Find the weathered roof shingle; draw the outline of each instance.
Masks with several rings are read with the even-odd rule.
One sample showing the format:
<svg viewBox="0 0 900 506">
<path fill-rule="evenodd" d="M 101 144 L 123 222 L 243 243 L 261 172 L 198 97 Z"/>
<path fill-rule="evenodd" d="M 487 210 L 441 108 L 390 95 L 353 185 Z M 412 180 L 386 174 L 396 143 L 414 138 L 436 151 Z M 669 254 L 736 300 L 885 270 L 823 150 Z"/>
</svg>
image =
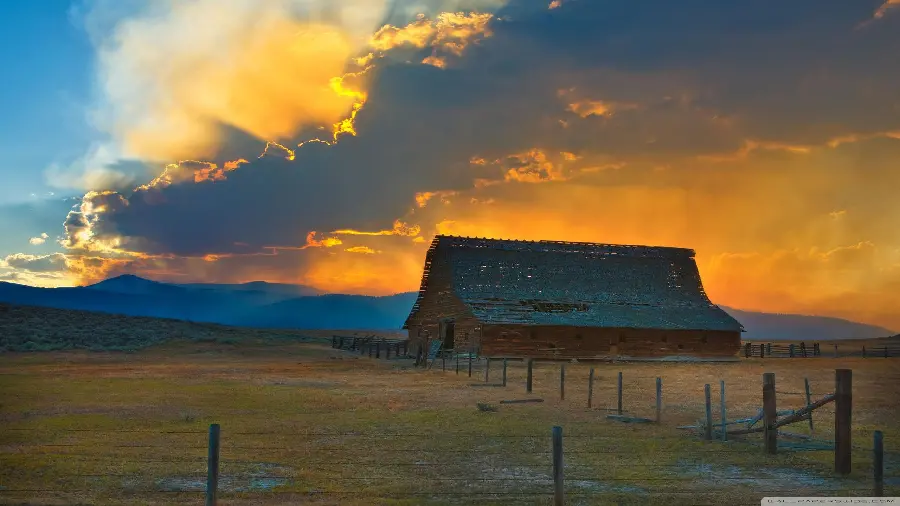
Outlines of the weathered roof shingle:
<svg viewBox="0 0 900 506">
<path fill-rule="evenodd" d="M 601 327 L 741 331 L 741 324 L 710 301 L 703 289 L 693 250 L 678 248 L 539 241 L 512 241 L 445 236 L 437 236 L 432 245 L 434 255 L 446 255 L 449 260 L 453 290 L 482 323 Z"/>
</svg>

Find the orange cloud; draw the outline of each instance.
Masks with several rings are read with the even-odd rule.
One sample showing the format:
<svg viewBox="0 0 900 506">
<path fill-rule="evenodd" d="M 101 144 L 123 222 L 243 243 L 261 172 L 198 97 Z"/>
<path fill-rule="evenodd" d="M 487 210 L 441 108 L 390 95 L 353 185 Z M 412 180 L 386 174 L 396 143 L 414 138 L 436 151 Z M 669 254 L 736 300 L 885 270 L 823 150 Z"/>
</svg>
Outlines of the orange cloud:
<svg viewBox="0 0 900 506">
<path fill-rule="evenodd" d="M 337 235 L 377 236 L 403 236 L 414 237 L 420 234 L 421 228 L 417 225 L 410 225 L 399 220 L 395 220 L 392 230 L 370 231 L 361 231 L 350 229 L 344 229 L 332 231 L 331 233 Z"/>
<path fill-rule="evenodd" d="M 301 249 L 311 248 L 312 247 L 323 247 L 328 248 L 343 244 L 339 238 L 331 237 L 325 237 L 321 239 L 316 239 L 317 233 L 316 231 L 312 231 L 307 234 L 306 243 Z"/>
<path fill-rule="evenodd" d="M 355 247 L 346 248 L 345 251 L 352 253 L 373 254 L 377 253 L 375 250 L 366 246 L 353 246 Z"/>
<path fill-rule="evenodd" d="M 876 10 L 873 16 L 876 19 L 880 19 L 887 15 L 888 11 L 899 6 L 900 6 L 900 0 L 886 0 L 884 4 Z"/>
<path fill-rule="evenodd" d="M 424 59 L 423 63 L 443 68 L 447 65 L 446 54 L 461 56 L 468 45 L 492 35 L 489 25 L 494 16 L 489 13 L 458 13 L 446 12 L 440 14 L 433 20 L 421 15 L 413 22 L 403 27 L 387 25 L 378 30 L 371 38 L 369 44 L 373 49 L 382 53 L 398 47 L 409 46 L 417 48 L 431 47 L 433 51 L 432 55 Z M 374 53 L 356 60 L 358 64 L 366 64 L 374 58 Z M 444 57 L 438 53 L 445 53 Z"/>
</svg>

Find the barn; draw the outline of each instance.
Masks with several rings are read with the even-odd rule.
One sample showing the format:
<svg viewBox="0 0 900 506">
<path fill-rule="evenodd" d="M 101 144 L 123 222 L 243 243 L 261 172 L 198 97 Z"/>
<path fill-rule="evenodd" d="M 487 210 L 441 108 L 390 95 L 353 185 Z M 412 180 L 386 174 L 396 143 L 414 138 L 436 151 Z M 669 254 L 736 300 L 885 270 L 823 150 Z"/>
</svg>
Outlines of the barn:
<svg viewBox="0 0 900 506">
<path fill-rule="evenodd" d="M 741 324 L 709 300 L 703 289 L 692 249 L 548 241 L 501 240 L 437 235 L 427 252 L 419 294 L 403 326 L 409 333 L 411 353 L 439 340 L 442 349 L 492 358 L 663 360 L 735 360 L 740 347 Z"/>
</svg>

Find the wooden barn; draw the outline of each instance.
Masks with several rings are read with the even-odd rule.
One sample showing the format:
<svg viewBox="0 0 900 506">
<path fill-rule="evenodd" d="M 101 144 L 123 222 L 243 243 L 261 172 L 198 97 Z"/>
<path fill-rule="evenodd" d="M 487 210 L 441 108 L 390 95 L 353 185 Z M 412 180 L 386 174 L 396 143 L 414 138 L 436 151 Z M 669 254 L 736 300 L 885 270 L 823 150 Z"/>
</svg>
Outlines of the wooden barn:
<svg viewBox="0 0 900 506">
<path fill-rule="evenodd" d="M 403 327 L 408 330 L 411 352 L 428 349 L 428 344 L 440 339 L 443 349 L 493 358 L 596 359 L 664 360 L 668 359 L 723 360 L 736 359 L 740 346 L 741 324 L 710 301 L 704 291 L 692 249 L 544 241 L 497 240 L 438 235 L 434 239 L 426 256 L 420 292 Z"/>
</svg>

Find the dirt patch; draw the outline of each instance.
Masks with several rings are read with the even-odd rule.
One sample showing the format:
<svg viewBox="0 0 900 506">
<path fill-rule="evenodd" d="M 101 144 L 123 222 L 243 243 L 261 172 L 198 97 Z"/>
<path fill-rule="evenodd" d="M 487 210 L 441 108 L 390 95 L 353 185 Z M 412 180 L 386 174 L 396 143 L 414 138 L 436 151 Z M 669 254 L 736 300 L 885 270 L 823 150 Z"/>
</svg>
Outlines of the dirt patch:
<svg viewBox="0 0 900 506">
<path fill-rule="evenodd" d="M 292 473 L 292 468 L 270 463 L 259 463 L 253 465 L 251 469 L 245 472 L 229 475 L 220 475 L 218 485 L 220 491 L 235 492 L 262 491 L 271 490 L 280 486 L 290 485 L 293 481 L 285 476 L 276 476 Z M 190 492 L 206 490 L 206 479 L 193 476 L 171 476 L 156 481 L 156 488 L 165 491 Z"/>
</svg>

